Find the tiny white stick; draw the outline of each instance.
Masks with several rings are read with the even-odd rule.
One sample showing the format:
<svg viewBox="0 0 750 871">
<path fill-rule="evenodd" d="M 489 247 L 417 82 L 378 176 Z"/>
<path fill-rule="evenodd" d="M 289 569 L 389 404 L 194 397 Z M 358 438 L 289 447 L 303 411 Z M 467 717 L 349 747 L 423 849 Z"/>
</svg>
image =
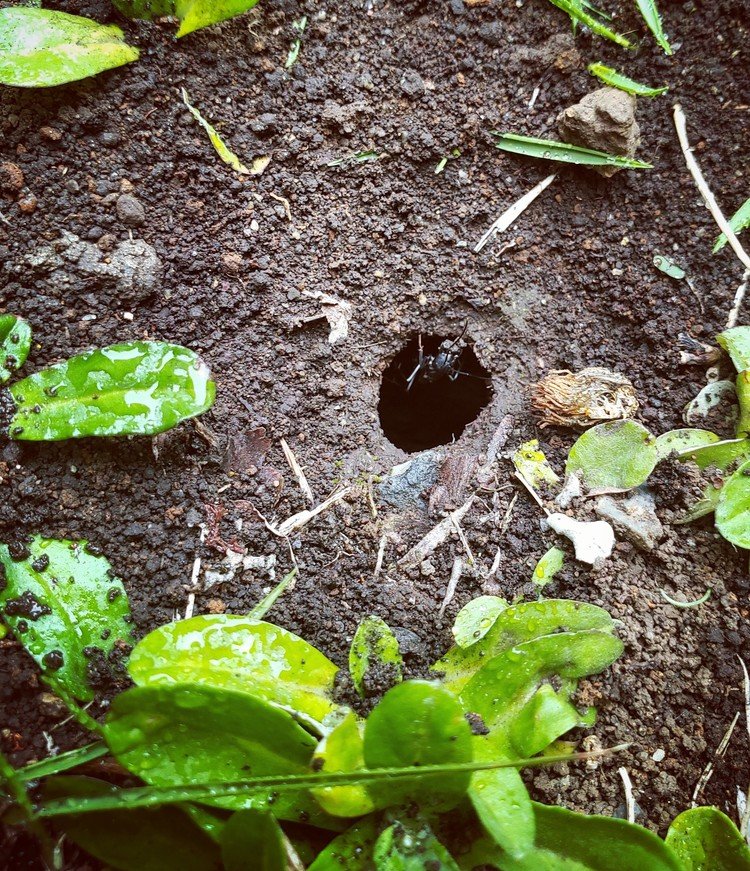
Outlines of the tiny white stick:
<svg viewBox="0 0 750 871">
<path fill-rule="evenodd" d="M 513 204 L 497 218 L 475 246 L 474 253 L 479 253 L 488 242 L 496 235 L 505 231 L 550 184 L 556 177 L 556 173 L 547 177 Z"/>
<path fill-rule="evenodd" d="M 625 767 L 619 767 L 618 772 L 623 782 L 625 794 L 626 805 L 627 821 L 632 824 L 635 822 L 635 803 L 632 791 L 632 784 L 628 772 Z"/>
<path fill-rule="evenodd" d="M 315 505 L 315 498 L 304 473 L 296 458 L 295 454 L 289 446 L 284 438 L 281 438 L 281 445 L 288 463 L 297 480 L 300 489 L 311 505 Z"/>
<path fill-rule="evenodd" d="M 686 132 L 686 120 L 681 106 L 678 102 L 674 107 L 674 122 L 681 148 L 688 168 L 703 199 L 720 229 L 726 237 L 728 242 L 746 270 L 750 270 L 750 258 L 740 243 L 720 209 L 713 194 L 707 184 L 692 151 Z"/>
<path fill-rule="evenodd" d="M 455 557 L 453 563 L 452 569 L 445 596 L 438 613 L 438 617 L 442 618 L 446 608 L 454 598 L 458 583 L 461 577 L 463 570 L 463 560 L 459 557 Z"/>
<path fill-rule="evenodd" d="M 438 547 L 444 543 L 455 523 L 460 522 L 474 502 L 475 497 L 473 494 L 465 503 L 442 520 L 432 529 L 397 562 L 402 568 L 409 568 L 418 565 Z"/>
<path fill-rule="evenodd" d="M 750 269 L 746 269 L 743 275 L 742 281 L 735 294 L 732 308 L 729 313 L 725 329 L 729 329 L 735 326 L 737 322 L 740 308 L 744 299 L 750 280 Z"/>
<path fill-rule="evenodd" d="M 532 94 L 531 98 L 528 104 L 528 109 L 531 110 L 533 109 L 540 92 L 539 86 L 536 86 Z"/>
<path fill-rule="evenodd" d="M 373 579 L 375 582 L 378 578 L 382 569 L 382 566 L 388 535 L 384 534 L 380 540 L 376 561 Z"/>
</svg>

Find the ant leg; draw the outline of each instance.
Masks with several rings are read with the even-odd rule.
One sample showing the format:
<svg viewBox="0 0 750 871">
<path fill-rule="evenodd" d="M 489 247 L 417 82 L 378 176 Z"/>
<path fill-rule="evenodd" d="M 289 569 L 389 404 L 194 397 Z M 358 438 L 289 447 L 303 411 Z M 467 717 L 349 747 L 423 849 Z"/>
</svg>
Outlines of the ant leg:
<svg viewBox="0 0 750 871">
<path fill-rule="evenodd" d="M 424 358 L 421 333 L 420 332 L 418 339 L 418 346 L 419 356 L 417 365 L 407 380 L 407 392 L 409 392 L 419 372 L 423 366 Z"/>
</svg>

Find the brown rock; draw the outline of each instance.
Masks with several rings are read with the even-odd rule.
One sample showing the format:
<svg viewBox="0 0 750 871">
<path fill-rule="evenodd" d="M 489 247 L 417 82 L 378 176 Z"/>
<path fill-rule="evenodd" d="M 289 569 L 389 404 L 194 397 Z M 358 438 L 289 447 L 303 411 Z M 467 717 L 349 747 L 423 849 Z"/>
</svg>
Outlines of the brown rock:
<svg viewBox="0 0 750 871">
<path fill-rule="evenodd" d="M 632 158 L 640 142 L 640 129 L 635 119 L 636 98 L 616 88 L 605 87 L 588 94 L 578 103 L 564 110 L 557 118 L 558 129 L 563 140 L 571 144 Z M 619 167 L 593 167 L 606 178 L 612 176 Z"/>
<path fill-rule="evenodd" d="M 235 274 L 239 273 L 241 271 L 243 263 L 243 258 L 240 253 L 233 251 L 223 253 L 222 257 L 222 261 L 224 268 L 228 273 Z"/>
<path fill-rule="evenodd" d="M 31 214 L 37 209 L 37 197 L 32 193 L 27 191 L 18 201 L 18 206 L 21 212 L 25 214 Z"/>
<path fill-rule="evenodd" d="M 220 614 L 226 612 L 226 605 L 222 600 L 218 599 L 211 599 L 206 602 L 206 609 L 208 613 L 213 614 Z"/>
<path fill-rule="evenodd" d="M 9 162 L 2 162 L 0 165 L 0 192 L 5 193 L 17 193 L 24 187 L 24 175 L 22 170 L 16 164 Z"/>
<path fill-rule="evenodd" d="M 61 132 L 55 128 L 47 126 L 44 126 L 40 128 L 39 132 L 42 137 L 50 141 L 56 142 L 61 140 L 62 136 Z"/>
</svg>

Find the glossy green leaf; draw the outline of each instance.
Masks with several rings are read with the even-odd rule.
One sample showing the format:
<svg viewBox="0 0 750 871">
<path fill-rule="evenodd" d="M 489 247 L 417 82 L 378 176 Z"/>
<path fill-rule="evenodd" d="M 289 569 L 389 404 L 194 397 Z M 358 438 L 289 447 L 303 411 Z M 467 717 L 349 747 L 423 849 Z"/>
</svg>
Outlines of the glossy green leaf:
<svg viewBox="0 0 750 871">
<path fill-rule="evenodd" d="M 132 688 L 114 698 L 106 724 L 105 737 L 113 754 L 124 767 L 153 786 L 173 786 L 239 780 L 253 775 L 306 774 L 316 743 L 315 739 L 298 725 L 288 713 L 246 694 L 202 685 L 184 683 Z M 253 808 L 270 811 L 278 818 L 324 824 L 325 820 L 314 801 L 304 792 L 294 795 L 269 793 L 250 797 L 218 797 L 203 803 L 235 810 Z"/>
<path fill-rule="evenodd" d="M 17 770 L 17 774 L 20 779 L 26 782 L 39 779 L 64 772 L 70 769 L 105 756 L 108 752 L 107 746 L 102 742 L 97 742 L 72 750 L 63 752 L 29 764 Z"/>
<path fill-rule="evenodd" d="M 682 812 L 672 823 L 665 839 L 668 846 L 682 863 L 684 871 L 750 871 L 750 849 L 732 820 L 715 807 L 699 807 Z"/>
<path fill-rule="evenodd" d="M 518 714 L 511 724 L 509 734 L 511 745 L 524 756 L 532 756 L 548 747 L 555 739 L 581 724 L 581 716 L 573 704 L 569 701 L 564 692 L 557 692 L 550 684 L 542 684 Z"/>
<path fill-rule="evenodd" d="M 371 769 L 470 761 L 472 757 L 471 731 L 456 697 L 437 685 L 422 681 L 408 681 L 389 690 L 367 719 L 364 736 L 364 757 L 367 768 Z M 429 784 L 418 779 L 390 784 L 371 784 L 370 793 L 379 807 L 414 801 L 438 810 L 453 807 L 466 792 L 470 777 L 461 773 L 430 780 Z"/>
<path fill-rule="evenodd" d="M 275 819 L 270 813 L 252 809 L 236 811 L 224 826 L 221 839 L 221 853 L 224 871 L 269 871 L 287 871 L 287 856 L 281 829 Z"/>
<path fill-rule="evenodd" d="M 662 255 L 655 255 L 653 259 L 654 266 L 661 271 L 670 277 L 676 280 L 681 280 L 685 278 L 686 274 L 685 270 L 669 257 Z"/>
<path fill-rule="evenodd" d="M 721 489 L 715 511 L 715 520 L 717 528 L 727 540 L 743 548 L 750 548 L 750 460 L 743 463 L 727 480 Z"/>
<path fill-rule="evenodd" d="M 553 580 L 554 576 L 560 571 L 564 563 L 564 552 L 559 548 L 553 546 L 540 558 L 534 570 L 532 577 L 533 584 L 540 590 Z"/>
<path fill-rule="evenodd" d="M 675 451 L 680 455 L 693 449 L 718 442 L 720 437 L 712 432 L 707 430 L 691 428 L 682 428 L 669 431 L 657 437 L 655 445 L 659 460 L 664 459 Z"/>
<path fill-rule="evenodd" d="M 554 471 L 547 460 L 544 452 L 540 450 L 538 440 L 533 439 L 521 445 L 513 455 L 512 460 L 516 469 L 534 489 L 543 484 L 554 485 L 560 481 L 559 477 Z"/>
<path fill-rule="evenodd" d="M 729 220 L 729 225 L 735 235 L 750 226 L 750 198 L 748 198 L 740 207 Z M 717 238 L 711 253 L 716 253 L 724 248 L 728 240 L 723 232 Z"/>
<path fill-rule="evenodd" d="M 128 17 L 135 18 L 151 19 L 168 15 L 177 17 L 181 23 L 176 36 L 181 37 L 201 28 L 235 17 L 253 8 L 260 0 L 113 0 L 115 6 Z"/>
<path fill-rule="evenodd" d="M 634 44 L 624 36 L 615 32 L 589 13 L 590 5 L 579 0 L 549 0 L 554 5 L 567 13 L 573 21 L 586 26 L 593 32 L 616 43 L 624 48 L 635 48 Z"/>
<path fill-rule="evenodd" d="M 272 624 L 236 615 L 206 615 L 168 624 L 153 631 L 138 644 L 131 654 L 129 670 L 134 682 L 141 686 L 186 682 L 198 683 L 247 693 L 266 701 L 304 714 L 318 722 L 338 708 L 331 699 L 337 667 L 315 648 L 294 634 Z"/>
<path fill-rule="evenodd" d="M 307 871 L 372 871 L 372 852 L 377 837 L 376 820 L 375 816 L 368 816 L 358 821 L 343 833 L 334 838 L 309 867 Z"/>
<path fill-rule="evenodd" d="M 396 821 L 381 833 L 375 845 L 373 855 L 374 864 L 377 871 L 425 871 L 425 869 L 440 869 L 440 871 L 459 871 L 458 866 L 446 848 L 437 839 L 429 824 L 425 820 L 404 818 Z"/>
<path fill-rule="evenodd" d="M 354 686 L 358 694 L 363 698 L 367 695 L 366 691 L 369 683 L 382 690 L 383 684 L 392 685 L 401 681 L 403 673 L 403 661 L 400 653 L 398 641 L 392 631 L 382 619 L 376 616 L 370 616 L 363 619 L 358 626 L 349 653 L 349 668 Z"/>
<path fill-rule="evenodd" d="M 54 826 L 70 840 L 110 867 L 122 871 L 204 871 L 217 867 L 220 860 L 219 849 L 190 819 L 181 809 L 173 806 L 165 806 L 160 808 L 119 810 L 57 817 Z M 45 799 L 97 796 L 115 793 L 116 787 L 103 781 L 81 776 L 50 777 L 43 783 L 42 792 Z"/>
<path fill-rule="evenodd" d="M 540 602 L 526 602 L 509 607 L 501 613 L 483 638 L 469 648 L 453 647 L 431 669 L 442 674 L 443 685 L 458 694 L 469 680 L 493 657 L 525 642 L 559 633 L 595 630 L 612 633 L 614 629 L 612 618 L 605 610 L 596 606 L 569 600 L 548 599 Z"/>
<path fill-rule="evenodd" d="M 339 723 L 326 734 L 319 744 L 314 755 L 312 765 L 314 770 L 322 772 L 353 772 L 365 768 L 363 747 L 364 723 L 350 710 Z M 360 785 L 330 787 L 312 791 L 316 798 L 325 811 L 335 816 L 350 817 L 361 816 L 371 812 L 375 806 L 365 786 Z"/>
<path fill-rule="evenodd" d="M 729 356 L 736 370 L 740 372 L 746 369 L 750 368 L 750 326 L 739 326 L 728 329 L 717 335 L 716 340 L 721 347 Z"/>
<path fill-rule="evenodd" d="M 615 166 L 620 168 L 643 169 L 650 169 L 653 165 L 636 159 L 611 154 L 556 141 L 492 131 L 497 138 L 495 144 L 497 148 L 524 156 L 591 166 Z"/>
<path fill-rule="evenodd" d="M 661 47 L 667 55 L 672 55 L 673 51 L 664 32 L 660 15 L 655 0 L 636 0 L 636 4 L 644 20 Z"/>
<path fill-rule="evenodd" d="M 631 420 L 602 423 L 593 427 L 582 434 L 571 448 L 566 465 L 566 476 L 578 472 L 582 482 L 589 491 L 630 490 L 645 482 L 658 462 L 656 440 L 644 426 Z"/>
<path fill-rule="evenodd" d="M 693 461 L 702 469 L 707 469 L 713 467 L 721 471 L 726 471 L 736 460 L 750 456 L 750 439 L 741 438 L 737 439 L 721 440 L 704 446 L 688 448 L 679 452 L 679 459 L 686 461 Z"/>
<path fill-rule="evenodd" d="M 215 389 L 208 367 L 194 352 L 182 347 L 160 342 L 131 342 L 91 351 L 40 371 L 12 385 L 10 391 L 17 407 L 9 426 L 9 435 L 16 440 L 51 441 L 88 436 L 152 435 L 170 429 L 183 420 L 203 413 L 213 405 Z"/>
<path fill-rule="evenodd" d="M 536 827 L 532 803 L 520 773 L 513 769 L 497 769 L 474 773 L 469 788 L 469 798 L 480 821 L 495 845 L 500 845 L 508 856 L 521 856 L 534 848 Z M 498 749 L 488 741 L 478 737 L 474 739 L 478 758 L 498 756 Z"/>
<path fill-rule="evenodd" d="M 649 97 L 654 97 L 663 94 L 669 90 L 668 86 L 655 88 L 644 85 L 634 80 L 599 62 L 589 64 L 588 71 L 608 85 L 638 96 Z"/>
<path fill-rule="evenodd" d="M 28 7 L 8 7 L 0 10 L 0 84 L 22 87 L 47 87 L 79 80 L 138 59 L 139 51 L 123 42 L 123 32 L 117 26 L 106 26 L 92 20 L 67 13 Z"/>
<path fill-rule="evenodd" d="M 9 314 L 0 316 L 0 385 L 6 382 L 22 367 L 28 356 L 31 345 L 32 334 L 30 325 L 25 319 Z"/>
<path fill-rule="evenodd" d="M 16 638 L 34 658 L 48 681 L 82 702 L 91 700 L 94 696 L 87 677 L 89 663 L 99 668 L 107 665 L 109 655 L 118 647 L 131 641 L 131 622 L 128 601 L 122 582 L 112 575 L 110 563 L 103 557 L 96 555 L 85 541 L 76 542 L 51 540 L 36 536 L 31 541 L 0 545 L 0 604 L 5 622 L 11 627 Z"/>
<path fill-rule="evenodd" d="M 452 629 L 452 633 L 457 645 L 462 648 L 466 648 L 480 641 L 492 627 L 499 615 L 509 607 L 507 601 L 499 597 L 493 596 L 481 596 L 472 600 L 459 611 Z"/>
</svg>

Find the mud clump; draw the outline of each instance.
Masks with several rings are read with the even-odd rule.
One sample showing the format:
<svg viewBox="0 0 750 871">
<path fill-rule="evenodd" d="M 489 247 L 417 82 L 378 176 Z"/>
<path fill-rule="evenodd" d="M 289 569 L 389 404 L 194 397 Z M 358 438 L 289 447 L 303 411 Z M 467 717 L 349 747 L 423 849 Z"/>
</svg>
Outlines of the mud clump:
<svg viewBox="0 0 750 871">
<path fill-rule="evenodd" d="M 632 158 L 640 142 L 640 128 L 635 119 L 636 99 L 633 95 L 614 88 L 606 87 L 588 94 L 578 103 L 564 110 L 557 119 L 559 133 L 566 143 Z M 610 177 L 621 168 L 611 166 L 592 167 L 603 176 Z"/>
</svg>

